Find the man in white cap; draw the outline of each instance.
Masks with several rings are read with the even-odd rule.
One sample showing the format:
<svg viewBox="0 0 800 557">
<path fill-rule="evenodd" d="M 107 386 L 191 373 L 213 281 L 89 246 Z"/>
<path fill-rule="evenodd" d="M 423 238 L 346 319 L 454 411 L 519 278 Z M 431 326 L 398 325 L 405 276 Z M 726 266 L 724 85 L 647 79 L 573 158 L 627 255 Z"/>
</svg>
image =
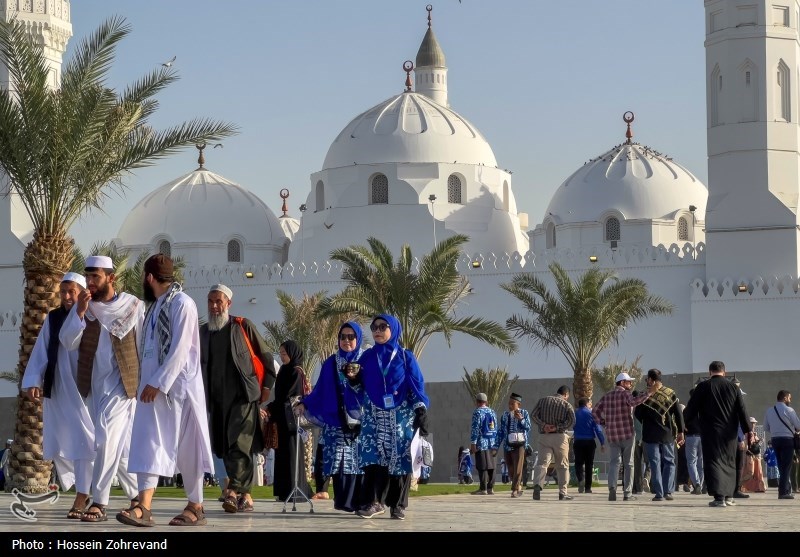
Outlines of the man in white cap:
<svg viewBox="0 0 800 557">
<path fill-rule="evenodd" d="M 77 350 L 70 350 L 59 338 L 63 325 L 76 303 L 80 292 L 86 288 L 85 278 L 80 274 L 69 272 L 64 275 L 60 284 L 60 307 L 50 311 L 39 333 L 23 376 L 21 387 L 28 399 L 34 401 L 43 399 L 43 458 L 54 462 L 62 490 L 67 491 L 74 485 L 76 489 L 76 497 L 66 518 L 81 519 L 85 510 L 91 487 L 95 456 L 95 433 L 93 420 L 85 399 L 79 393 L 77 383 Z"/>
<path fill-rule="evenodd" d="M 257 328 L 249 319 L 229 315 L 233 293 L 225 284 L 214 284 L 208 292 L 208 322 L 200 327 L 201 364 L 204 378 L 209 415 L 209 424 L 212 450 L 216 456 L 222 458 L 228 479 L 227 491 L 222 508 L 229 513 L 253 511 L 251 492 L 254 466 L 253 455 L 263 451 L 263 438 L 260 431 L 259 404 L 267 401 L 276 377 L 272 356 Z"/>
<path fill-rule="evenodd" d="M 136 497 L 136 478 L 128 472 L 128 459 L 139 374 L 137 342 L 143 326 L 144 306 L 141 300 L 129 294 L 115 291 L 115 275 L 111 257 L 94 255 L 87 258 L 85 264 L 86 290 L 80 291 L 74 310 L 69 313 L 59 337 L 69 350 L 77 350 L 78 355 L 76 384 L 80 395 L 86 399 L 95 425 L 95 447 L 97 451 L 94 468 L 92 490 L 92 503 L 80 519 L 85 522 L 102 522 L 107 520 L 106 510 L 115 473 L 125 493 L 131 500 Z"/>
<path fill-rule="evenodd" d="M 175 280 L 173 260 L 160 253 L 147 258 L 143 271 L 145 299 L 152 301 L 146 314 L 144 338 L 141 344 L 141 384 L 132 433 L 132 445 L 137 448 L 130 459 L 130 469 L 138 475 L 139 501 L 116 515 L 118 521 L 131 526 L 154 526 L 151 509 L 154 495 L 160 476 L 172 476 L 176 470 L 180 471 L 188 501 L 182 512 L 169 521 L 170 526 L 198 526 L 207 524 L 203 507 L 203 483 L 205 474 L 213 472 L 213 459 L 209 439 L 207 411 L 200 360 L 199 331 L 197 306 Z"/>
<path fill-rule="evenodd" d="M 598 403 L 593 407 L 592 414 L 596 422 L 603 426 L 609 450 L 608 488 L 609 492 L 609 501 L 617 501 L 616 493 L 620 459 L 623 464 L 623 501 L 631 501 L 637 498 L 632 494 L 633 478 L 632 472 L 634 459 L 633 455 L 634 427 L 631 409 L 647 400 L 656 387 L 649 387 L 647 391 L 635 397 L 631 392 L 633 379 L 627 372 L 621 372 L 615 378 L 615 388 L 603 395 Z"/>
</svg>

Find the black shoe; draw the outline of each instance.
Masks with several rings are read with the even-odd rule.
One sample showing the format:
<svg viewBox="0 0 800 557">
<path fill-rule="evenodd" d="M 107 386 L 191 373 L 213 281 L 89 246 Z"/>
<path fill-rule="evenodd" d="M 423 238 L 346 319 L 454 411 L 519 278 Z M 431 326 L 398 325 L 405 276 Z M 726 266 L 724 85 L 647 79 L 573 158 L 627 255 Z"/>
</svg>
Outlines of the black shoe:
<svg viewBox="0 0 800 557">
<path fill-rule="evenodd" d="M 672 494 L 665 494 L 664 498 L 665 500 L 672 501 L 674 498 Z"/>
<path fill-rule="evenodd" d="M 541 487 L 537 485 L 534 485 L 533 490 L 533 500 L 540 500 L 541 492 Z"/>
<path fill-rule="evenodd" d="M 391 518 L 394 519 L 403 520 L 405 519 L 405 515 L 403 510 L 401 507 L 397 507 L 392 509 L 391 514 Z"/>
<path fill-rule="evenodd" d="M 733 496 L 735 498 L 748 498 L 751 496 L 748 494 L 744 493 L 740 491 L 736 491 Z"/>
<path fill-rule="evenodd" d="M 623 501 L 636 501 L 637 499 L 637 497 L 632 495 L 628 496 L 624 496 Z"/>
<path fill-rule="evenodd" d="M 792 494 L 786 494 L 785 495 L 781 495 L 780 494 L 779 499 L 793 499 L 796 497 Z"/>
<path fill-rule="evenodd" d="M 725 500 L 723 499 L 715 499 L 709 502 L 709 507 L 719 507 L 723 508 L 727 506 Z"/>
<path fill-rule="evenodd" d="M 726 506 L 736 506 L 736 504 L 733 498 L 731 497 L 727 497 L 726 496 L 725 501 Z"/>
<path fill-rule="evenodd" d="M 559 494 L 559 500 L 561 501 L 566 500 L 568 501 L 573 499 L 574 498 L 566 494 Z"/>
<path fill-rule="evenodd" d="M 616 496 L 616 492 L 614 491 L 609 491 L 608 500 L 611 501 L 616 501 L 617 497 Z"/>
<path fill-rule="evenodd" d="M 652 498 L 652 501 L 657 502 L 663 501 L 664 499 L 660 496 L 657 495 Z"/>
<path fill-rule="evenodd" d="M 589 494 L 593 493 L 593 492 L 591 488 L 587 488 L 589 489 L 585 489 L 585 493 Z"/>
</svg>

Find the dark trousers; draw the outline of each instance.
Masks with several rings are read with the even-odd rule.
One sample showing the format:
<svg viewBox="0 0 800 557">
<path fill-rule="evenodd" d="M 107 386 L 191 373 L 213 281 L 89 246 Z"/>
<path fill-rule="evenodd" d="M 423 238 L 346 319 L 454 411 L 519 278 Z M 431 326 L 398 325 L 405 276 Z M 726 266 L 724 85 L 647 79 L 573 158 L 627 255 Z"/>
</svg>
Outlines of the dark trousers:
<svg viewBox="0 0 800 557">
<path fill-rule="evenodd" d="M 594 438 L 590 439 L 575 439 L 573 443 L 574 461 L 576 477 L 579 485 L 584 485 L 588 491 L 591 491 L 593 474 L 593 467 L 596 445 Z"/>
<path fill-rule="evenodd" d="M 478 450 L 475 454 L 475 466 L 478 472 L 480 486 L 479 488 L 481 491 L 492 490 L 494 486 L 494 467 L 495 457 L 492 453 L 492 450 Z"/>
<path fill-rule="evenodd" d="M 523 468 L 525 461 L 525 449 L 524 445 L 504 452 L 505 458 L 511 481 L 511 487 L 512 491 L 521 491 L 524 484 L 524 468 Z"/>
<path fill-rule="evenodd" d="M 327 492 L 331 477 L 323 475 L 323 455 L 324 445 L 318 443 L 316 449 L 314 463 L 314 477 L 316 489 L 316 493 Z"/>
<path fill-rule="evenodd" d="M 226 454 L 222 456 L 224 466 L 228 476 L 229 481 L 227 488 L 239 494 L 247 493 L 251 492 L 254 473 L 254 467 L 253 456 L 238 449 L 239 448 L 235 446 L 230 448 Z"/>
<path fill-rule="evenodd" d="M 395 476 L 389 475 L 388 467 L 377 465 L 369 465 L 364 468 L 363 499 L 365 507 L 376 502 L 393 509 L 398 507 L 407 509 L 411 475 Z"/>
<path fill-rule="evenodd" d="M 779 496 L 791 494 L 792 490 L 791 483 L 791 472 L 794 450 L 793 439 L 789 437 L 772 437 L 772 445 L 775 451 L 779 470 Z"/>
<path fill-rule="evenodd" d="M 643 493 L 646 483 L 648 486 L 648 492 L 649 490 L 649 484 L 650 470 L 645 458 L 643 446 L 644 445 L 640 442 L 634 444 L 634 464 L 632 493 Z"/>
</svg>

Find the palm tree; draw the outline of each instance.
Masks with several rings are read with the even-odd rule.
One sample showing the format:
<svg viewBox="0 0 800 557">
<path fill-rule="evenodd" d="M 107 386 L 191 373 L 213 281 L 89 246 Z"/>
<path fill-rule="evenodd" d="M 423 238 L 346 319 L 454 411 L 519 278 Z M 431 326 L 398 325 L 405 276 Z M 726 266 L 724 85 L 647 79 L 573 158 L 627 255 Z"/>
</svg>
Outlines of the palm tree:
<svg viewBox="0 0 800 557">
<path fill-rule="evenodd" d="M 283 321 L 264 321 L 266 345 L 270 351 L 277 353 L 281 344 L 288 339 L 294 340 L 302 350 L 304 355 L 304 368 L 310 381 L 314 383 L 314 371 L 329 356 L 338 349 L 337 333 L 342 322 L 351 320 L 352 315 L 332 316 L 320 316 L 319 305 L 328 292 L 324 291 L 309 295 L 304 293 L 301 299 L 297 299 L 283 291 L 277 290 L 276 295 L 282 310 Z"/>
<path fill-rule="evenodd" d="M 124 19 L 115 17 L 108 20 L 78 46 L 75 56 L 63 67 L 60 89 L 50 89 L 51 77 L 43 50 L 26 32 L 24 25 L 16 21 L 0 22 L 0 59 L 8 68 L 10 77 L 9 90 L 0 90 L 0 173 L 4 173 L 8 182 L 8 193 L 17 195 L 32 221 L 33 235 L 24 252 L 24 315 L 20 329 L 21 347 L 17 370 L 20 380 L 28 361 L 28 357 L 47 313 L 59 305 L 58 284 L 72 262 L 74 241 L 69 232 L 71 225 L 94 209 L 99 209 L 111 190 L 124 191 L 123 179 L 135 169 L 154 164 L 156 160 L 203 141 L 215 141 L 236 133 L 235 125 L 204 119 L 196 119 L 162 131 L 154 130 L 148 121 L 159 106 L 154 96 L 177 79 L 173 69 L 160 66 L 119 93 L 106 85 L 117 45 L 131 31 Z M 43 492 L 48 489 L 51 462 L 42 460 L 41 404 L 30 402 L 19 396 L 14 444 L 21 449 L 11 457 L 12 476 L 5 486 L 29 493 Z"/>
<path fill-rule="evenodd" d="M 367 238 L 368 246 L 354 246 L 333 250 L 331 258 L 344 264 L 343 278 L 348 284 L 342 292 L 321 302 L 320 310 L 324 316 L 351 313 L 368 323 L 376 314 L 387 313 L 398 317 L 403 329 L 401 340 L 403 346 L 420 356 L 431 336 L 438 333 L 444 334 L 449 346 L 453 333 L 464 333 L 509 353 L 514 353 L 518 347 L 511 335 L 499 323 L 473 316 L 455 318 L 455 309 L 472 291 L 468 279 L 458 273 L 456 266 L 462 247 L 469 239 L 463 235 L 454 235 L 437 244 L 433 250 L 417 262 L 412 255 L 410 246 L 404 245 L 396 262 L 392 262 L 392 255 L 386 245 L 374 237 Z"/>
<path fill-rule="evenodd" d="M 642 370 L 639 362 L 642 356 L 638 355 L 629 365 L 625 359 L 622 363 L 616 362 L 611 362 L 601 368 L 595 368 L 592 372 L 595 386 L 599 387 L 603 393 L 607 392 L 613 389 L 616 383 L 615 379 L 618 374 L 625 371 L 633 380 L 634 387 L 642 377 Z"/>
<path fill-rule="evenodd" d="M 488 372 L 481 368 L 477 368 L 471 373 L 464 366 L 464 374 L 462 381 L 470 396 L 470 400 L 475 401 L 478 393 L 484 393 L 487 395 L 488 405 L 497 411 L 499 409 L 498 404 L 505 400 L 508 396 L 514 383 L 519 379 L 519 375 L 515 375 L 513 378 L 509 379 L 509 372 L 504 368 L 488 368 Z"/>
<path fill-rule="evenodd" d="M 506 321 L 508 329 L 518 337 L 528 337 L 532 344 L 546 350 L 557 348 L 567 358 L 574 372 L 573 393 L 575 401 L 583 396 L 591 399 L 593 390 L 591 370 L 598 355 L 611 344 L 617 344 L 622 333 L 627 325 L 654 315 L 670 315 L 673 309 L 672 304 L 663 298 L 651 295 L 644 281 L 632 278 L 620 279 L 610 270 L 591 268 L 573 281 L 561 266 L 554 262 L 549 267 L 555 282 L 555 290 L 551 292 L 543 281 L 531 273 L 519 273 L 512 278 L 512 282 L 500 286 L 518 299 L 533 318 L 514 315 Z"/>
</svg>

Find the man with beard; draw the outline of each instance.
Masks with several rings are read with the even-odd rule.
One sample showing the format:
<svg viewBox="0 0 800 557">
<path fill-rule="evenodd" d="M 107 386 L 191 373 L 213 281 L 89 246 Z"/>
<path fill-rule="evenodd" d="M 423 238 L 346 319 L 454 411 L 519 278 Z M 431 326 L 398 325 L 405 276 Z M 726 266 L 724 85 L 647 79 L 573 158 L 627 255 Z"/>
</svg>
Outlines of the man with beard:
<svg viewBox="0 0 800 557">
<path fill-rule="evenodd" d="M 110 257 L 93 255 L 86 259 L 85 270 L 87 289 L 79 292 L 74 311 L 69 312 L 59 337 L 67 350 L 78 350 L 77 373 L 77 388 L 81 396 L 87 399 L 87 405 L 93 418 L 96 454 L 92 482 L 92 504 L 80 519 L 85 522 L 102 522 L 107 520 L 106 509 L 115 473 L 124 491 L 132 501 L 136 496 L 136 478 L 128 473 L 128 462 L 131 426 L 136 406 L 136 395 L 139 377 L 139 360 L 137 352 L 137 343 L 143 322 L 144 307 L 141 300 L 127 293 L 115 291 L 113 262 Z"/>
<path fill-rule="evenodd" d="M 182 512 L 170 521 L 170 526 L 198 526 L 207 524 L 202 504 L 204 475 L 213 471 L 204 388 L 201 368 L 198 317 L 196 305 L 175 280 L 173 260 L 161 253 L 148 257 L 143 268 L 145 300 L 151 302 L 145 317 L 145 329 L 141 346 L 141 374 L 139 396 L 130 442 L 137 448 L 130 460 L 130 470 L 137 473 L 140 501 L 115 516 L 119 522 L 135 526 L 154 526 L 151 509 L 153 496 L 160 476 L 173 476 L 177 468 L 182 475 L 188 503 Z"/>
<path fill-rule="evenodd" d="M 77 300 L 80 292 L 86 288 L 86 279 L 78 273 L 67 272 L 60 283 L 61 306 L 49 312 L 36 341 L 22 379 L 21 387 L 30 401 L 40 400 L 43 396 L 43 458 L 54 462 L 62 490 L 66 493 L 74 484 L 76 493 L 72 507 L 67 514 L 68 519 L 81 519 L 87 504 L 91 487 L 95 455 L 95 444 L 94 426 L 88 405 L 78 390 L 76 379 L 77 361 L 77 351 L 70 351 L 59 339 L 60 332 L 66 319 Z"/>
<path fill-rule="evenodd" d="M 229 481 L 227 486 L 228 492 L 223 503 L 223 509 L 228 513 L 251 512 L 253 508 L 251 492 L 254 470 L 253 454 L 263 451 L 263 440 L 259 427 L 259 404 L 267 401 L 276 376 L 272 357 L 256 327 L 249 319 L 229 316 L 229 311 L 232 301 L 232 290 L 221 283 L 210 287 L 208 295 L 208 322 L 200 328 L 201 363 L 206 390 L 212 450 L 215 455 L 222 458 Z M 251 356 L 250 347 L 261 362 L 264 373 L 260 379 L 256 374 Z"/>
<path fill-rule="evenodd" d="M 700 427 L 700 434 L 703 458 L 704 476 L 708 494 L 715 498 L 708 504 L 713 507 L 723 507 L 736 505 L 733 498 L 738 484 L 736 465 L 738 427 L 742 428 L 749 445 L 752 441 L 753 437 L 741 390 L 725 377 L 725 364 L 720 361 L 713 361 L 709 366 L 709 379 L 697 384 L 684 411 L 685 416 L 690 422 L 697 419 Z"/>
</svg>

